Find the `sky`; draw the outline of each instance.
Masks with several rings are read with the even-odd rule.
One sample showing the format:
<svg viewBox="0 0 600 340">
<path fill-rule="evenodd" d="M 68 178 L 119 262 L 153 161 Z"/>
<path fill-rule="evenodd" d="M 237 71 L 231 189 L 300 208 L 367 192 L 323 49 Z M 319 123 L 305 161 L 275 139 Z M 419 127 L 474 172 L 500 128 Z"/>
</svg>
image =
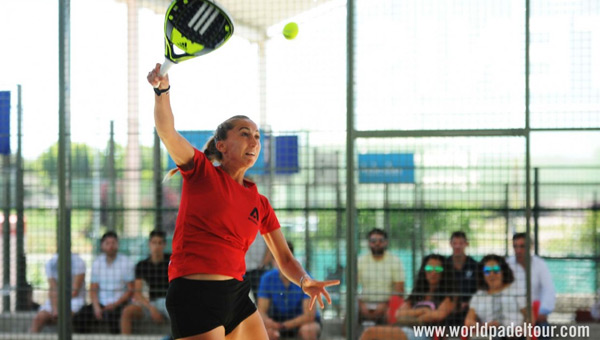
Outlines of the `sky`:
<svg viewBox="0 0 600 340">
<path fill-rule="evenodd" d="M 466 9 L 464 21 L 454 14 L 455 8 L 440 6 L 428 9 L 410 2 L 379 1 L 370 5 L 359 1 L 356 85 L 357 127 L 362 130 L 374 129 L 514 128 L 522 125 L 523 106 L 522 53 L 521 9 L 514 1 L 494 12 L 482 5 L 471 3 Z M 170 72 L 172 88 L 171 94 L 177 129 L 213 130 L 223 119 L 236 114 L 245 114 L 279 131 L 302 130 L 320 131 L 311 142 L 343 143 L 346 120 L 345 12 L 343 2 L 337 1 L 326 9 L 291 19 L 299 22 L 300 32 L 296 40 L 286 41 L 279 32 L 285 23 L 278 23 L 267 31 L 266 122 L 260 121 L 258 45 L 237 34 L 217 52 L 173 66 Z M 127 17 L 125 4 L 112 0 L 72 0 L 71 5 L 71 137 L 73 142 L 83 142 L 102 149 L 108 140 L 109 122 L 114 120 L 117 143 L 125 143 L 127 134 Z M 575 22 L 567 15 L 551 14 L 533 19 L 532 72 L 532 89 L 539 94 L 532 102 L 532 109 L 542 112 L 531 119 L 539 126 L 600 126 L 600 19 L 597 14 L 581 15 Z M 22 85 L 24 116 L 24 153 L 27 158 L 36 157 L 56 141 L 58 133 L 58 0 L 1 1 L 0 12 L 16 13 L 35 7 L 28 14 L 33 25 L 22 25 L 17 15 L 6 16 L 0 23 L 0 29 L 6 33 L 4 48 L 9 52 L 0 54 L 0 63 L 5 66 L 0 82 L 0 90 L 14 91 L 17 83 Z M 162 14 L 139 10 L 139 29 L 138 105 L 140 140 L 143 145 L 151 145 L 153 93 L 144 78 L 155 63 L 163 61 Z M 538 159 L 570 159 L 585 163 L 597 162 L 600 151 L 599 132 L 540 132 L 532 135 L 532 149 Z M 571 29 L 590 33 L 577 39 L 567 33 Z M 572 61 L 582 59 L 582 67 Z"/>
</svg>

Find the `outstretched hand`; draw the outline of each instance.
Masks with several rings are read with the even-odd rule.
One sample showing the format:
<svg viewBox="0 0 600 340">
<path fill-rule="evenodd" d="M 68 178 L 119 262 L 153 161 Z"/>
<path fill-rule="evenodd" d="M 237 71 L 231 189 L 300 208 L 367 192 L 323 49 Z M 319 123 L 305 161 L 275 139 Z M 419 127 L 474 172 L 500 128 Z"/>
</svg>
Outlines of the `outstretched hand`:
<svg viewBox="0 0 600 340">
<path fill-rule="evenodd" d="M 322 298 L 322 294 L 324 296 L 329 304 L 331 304 L 331 298 L 325 287 L 332 286 L 341 284 L 339 280 L 334 280 L 320 281 L 314 280 L 310 277 L 306 277 L 302 283 L 302 289 L 306 294 L 310 296 L 310 309 L 312 309 L 317 300 L 322 310 L 325 306 Z"/>
<path fill-rule="evenodd" d="M 154 69 L 149 72 L 147 76 L 148 81 L 153 87 L 161 89 L 167 89 L 169 86 L 169 81 L 168 76 L 166 73 L 164 76 L 160 76 L 160 72 L 161 64 L 157 63 L 154 68 Z"/>
</svg>

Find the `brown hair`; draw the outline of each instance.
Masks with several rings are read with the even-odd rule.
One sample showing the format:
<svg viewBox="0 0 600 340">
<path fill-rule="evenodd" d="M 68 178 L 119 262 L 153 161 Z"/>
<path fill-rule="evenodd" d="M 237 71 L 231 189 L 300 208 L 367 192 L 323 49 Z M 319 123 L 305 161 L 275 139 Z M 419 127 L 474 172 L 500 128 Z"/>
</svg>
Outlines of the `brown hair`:
<svg viewBox="0 0 600 340">
<path fill-rule="evenodd" d="M 215 131 L 214 135 L 209 139 L 204 148 L 203 152 L 211 162 L 218 161 L 222 161 L 222 156 L 221 152 L 217 149 L 216 144 L 219 141 L 223 141 L 227 139 L 227 133 L 234 128 L 236 120 L 250 120 L 250 118 L 244 115 L 237 115 L 228 119 L 219 125 Z"/>
<path fill-rule="evenodd" d="M 451 234 L 450 241 L 451 241 L 455 238 L 462 238 L 466 241 L 468 242 L 468 240 L 465 232 L 463 231 L 455 231 Z"/>
<path fill-rule="evenodd" d="M 227 139 L 227 133 L 234 128 L 236 120 L 250 120 L 250 118 L 244 115 L 235 115 L 226 120 L 219 125 L 212 136 L 205 145 L 203 152 L 206 156 L 211 162 L 218 161 L 222 161 L 223 154 L 217 149 L 216 144 L 219 141 L 223 141 Z M 173 176 L 179 169 L 175 168 L 169 171 L 163 180 L 163 182 L 167 180 Z"/>
</svg>

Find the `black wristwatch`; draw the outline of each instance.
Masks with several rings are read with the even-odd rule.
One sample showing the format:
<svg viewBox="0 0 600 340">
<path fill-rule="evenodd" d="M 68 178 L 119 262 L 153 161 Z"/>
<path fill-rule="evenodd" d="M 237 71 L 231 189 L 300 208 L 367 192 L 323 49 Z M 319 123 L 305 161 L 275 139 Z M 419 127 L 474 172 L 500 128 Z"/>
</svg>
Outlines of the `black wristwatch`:
<svg viewBox="0 0 600 340">
<path fill-rule="evenodd" d="M 157 87 L 153 88 L 155 93 L 156 93 L 157 96 L 161 96 L 161 94 L 169 91 L 170 89 L 170 84 L 169 87 L 165 89 L 162 89 L 162 90 Z"/>
</svg>

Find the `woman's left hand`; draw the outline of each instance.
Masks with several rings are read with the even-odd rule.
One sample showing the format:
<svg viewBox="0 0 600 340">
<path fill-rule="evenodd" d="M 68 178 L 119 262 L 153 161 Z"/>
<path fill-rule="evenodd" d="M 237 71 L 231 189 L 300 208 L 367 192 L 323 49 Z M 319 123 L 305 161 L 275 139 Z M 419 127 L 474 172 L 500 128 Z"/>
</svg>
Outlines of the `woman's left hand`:
<svg viewBox="0 0 600 340">
<path fill-rule="evenodd" d="M 339 280 L 334 280 L 320 281 L 314 280 L 310 277 L 306 277 L 302 282 L 302 289 L 306 294 L 310 296 L 310 309 L 312 309 L 317 300 L 322 310 L 325 306 L 321 295 L 324 295 L 328 303 L 331 304 L 331 297 L 324 287 L 332 286 L 341 284 Z"/>
</svg>

